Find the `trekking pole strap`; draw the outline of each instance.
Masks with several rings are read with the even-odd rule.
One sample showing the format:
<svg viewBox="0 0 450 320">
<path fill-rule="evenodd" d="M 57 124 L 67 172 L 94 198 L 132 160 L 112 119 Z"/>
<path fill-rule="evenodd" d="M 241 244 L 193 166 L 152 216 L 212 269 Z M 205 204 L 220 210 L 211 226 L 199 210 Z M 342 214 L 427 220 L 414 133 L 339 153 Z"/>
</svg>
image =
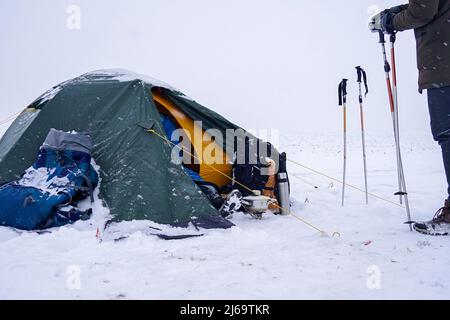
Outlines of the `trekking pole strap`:
<svg viewBox="0 0 450 320">
<path fill-rule="evenodd" d="M 339 85 L 338 89 L 339 105 L 340 106 L 341 106 L 346 103 L 347 91 L 347 83 L 348 79 L 343 79 Z"/>
<path fill-rule="evenodd" d="M 361 66 L 358 66 L 356 67 L 357 71 L 357 82 L 360 83 L 364 82 L 365 88 L 365 98 L 369 92 L 367 77 L 367 73 L 366 72 Z M 362 96 L 361 98 L 360 96 L 361 100 L 360 102 L 362 102 Z"/>
<path fill-rule="evenodd" d="M 393 45 L 396 41 L 396 34 L 395 32 L 391 34 L 390 35 L 390 41 Z"/>
<path fill-rule="evenodd" d="M 380 42 L 382 47 L 384 63 L 384 70 L 386 74 L 389 74 L 391 71 L 391 67 L 387 59 L 386 47 L 385 43 L 387 43 L 384 41 L 382 42 Z M 384 35 L 383 36 L 384 38 Z"/>
<path fill-rule="evenodd" d="M 383 32 L 381 31 L 379 31 L 379 43 L 384 44 L 386 43 L 385 38 L 385 36 Z"/>
</svg>

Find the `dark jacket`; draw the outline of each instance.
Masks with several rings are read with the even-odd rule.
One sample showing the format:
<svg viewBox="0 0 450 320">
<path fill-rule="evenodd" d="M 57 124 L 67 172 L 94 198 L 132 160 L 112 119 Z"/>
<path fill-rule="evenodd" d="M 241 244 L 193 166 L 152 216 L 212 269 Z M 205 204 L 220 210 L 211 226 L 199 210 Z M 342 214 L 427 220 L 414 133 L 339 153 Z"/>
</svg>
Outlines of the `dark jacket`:
<svg viewBox="0 0 450 320">
<path fill-rule="evenodd" d="M 419 87 L 420 91 L 425 89 L 450 86 L 450 0 L 410 0 L 408 5 L 404 7 L 405 9 L 395 16 L 393 20 L 393 25 L 396 30 L 401 31 L 415 29 L 415 34 L 417 42 L 417 51 L 419 75 Z"/>
</svg>

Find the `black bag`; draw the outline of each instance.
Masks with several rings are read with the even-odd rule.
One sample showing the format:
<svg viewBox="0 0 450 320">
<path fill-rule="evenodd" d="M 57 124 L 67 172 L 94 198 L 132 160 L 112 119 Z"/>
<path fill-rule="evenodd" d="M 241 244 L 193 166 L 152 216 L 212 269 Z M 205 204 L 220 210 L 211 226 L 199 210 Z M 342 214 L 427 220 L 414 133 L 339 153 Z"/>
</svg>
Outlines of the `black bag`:
<svg viewBox="0 0 450 320">
<path fill-rule="evenodd" d="M 262 164 L 256 164 L 254 165 L 250 164 L 243 164 L 239 165 L 235 165 L 234 169 L 235 187 L 241 192 L 243 196 L 248 196 L 253 194 L 250 190 L 258 190 L 262 191 L 264 190 L 269 178 L 269 176 L 261 174 Z"/>
<path fill-rule="evenodd" d="M 237 159 L 233 166 L 234 178 L 233 187 L 241 192 L 243 196 L 248 196 L 253 194 L 251 190 L 256 190 L 263 191 L 269 179 L 268 175 L 263 174 L 263 169 L 268 167 L 270 165 L 261 156 L 259 148 L 260 146 L 259 141 L 248 140 L 246 141 L 245 156 L 245 163 L 237 163 Z M 257 154 L 250 159 L 249 155 L 249 151 L 257 149 Z M 273 146 L 269 143 L 264 143 L 267 145 L 268 155 L 270 155 L 270 151 Z M 253 143 L 258 143 L 257 148 L 251 148 Z"/>
</svg>

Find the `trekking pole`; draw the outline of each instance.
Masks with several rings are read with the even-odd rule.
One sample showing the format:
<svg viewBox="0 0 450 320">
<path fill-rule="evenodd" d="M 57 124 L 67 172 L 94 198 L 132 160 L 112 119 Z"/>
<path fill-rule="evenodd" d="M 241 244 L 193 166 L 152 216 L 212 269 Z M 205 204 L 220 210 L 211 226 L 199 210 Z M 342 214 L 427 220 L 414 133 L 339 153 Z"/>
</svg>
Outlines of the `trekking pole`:
<svg viewBox="0 0 450 320">
<path fill-rule="evenodd" d="M 338 88 L 339 94 L 339 106 L 343 106 L 343 149 L 344 147 L 343 154 L 343 175 L 342 198 L 342 206 L 344 206 L 345 200 L 346 175 L 347 159 L 347 111 L 346 107 L 347 97 L 347 83 L 348 79 L 343 79 Z"/>
<path fill-rule="evenodd" d="M 398 108 L 397 91 L 393 92 L 390 74 L 392 70 L 390 65 L 387 59 L 385 35 L 382 31 L 379 31 L 379 43 L 381 44 L 384 63 L 384 67 L 386 76 L 386 81 L 390 105 L 390 109 L 393 123 L 394 135 L 396 148 L 397 166 L 397 170 L 399 191 L 395 195 L 400 196 L 400 201 L 402 204 L 402 198 L 405 197 L 405 204 L 408 221 L 410 222 L 411 218 L 408 197 L 406 190 L 406 186 L 401 155 L 399 139 L 398 112 Z M 395 90 L 397 90 L 395 56 L 395 35 L 392 35 L 390 40 L 391 44 L 391 61 L 393 65 L 393 75 L 395 83 Z M 410 230 L 413 231 L 412 226 L 410 223 Z"/>
<path fill-rule="evenodd" d="M 368 92 L 367 75 L 365 71 L 361 66 L 356 67 L 357 71 L 357 80 L 359 88 L 359 93 L 360 115 L 361 128 L 362 140 L 363 161 L 364 169 L 365 188 L 366 200 L 366 204 L 367 206 L 369 197 L 368 190 L 367 167 L 366 155 L 365 138 L 365 128 L 364 121 L 363 102 L 362 87 L 362 83 L 364 80 L 365 90 L 365 96 L 367 96 Z"/>
<path fill-rule="evenodd" d="M 394 136 L 396 147 L 397 145 L 397 128 L 395 118 L 395 105 L 392 87 L 391 79 L 390 75 L 391 71 L 391 67 L 388 61 L 387 56 L 385 42 L 386 44 L 384 32 L 379 31 L 379 43 L 381 44 L 384 63 L 384 68 L 386 77 L 386 81 L 387 87 L 390 106 L 390 110 L 393 123 L 394 132 Z M 398 187 L 400 191 L 402 187 L 400 172 L 399 167 L 399 160 L 397 156 L 397 167 Z M 402 197 L 400 197 L 400 204 L 402 204 Z"/>
<path fill-rule="evenodd" d="M 408 222 L 411 222 L 411 216 L 410 211 L 409 200 L 406 186 L 406 182 L 401 152 L 400 137 L 399 115 L 398 92 L 397 82 L 396 61 L 395 47 L 396 37 L 396 33 L 390 35 L 391 53 L 391 62 L 392 72 L 393 90 L 394 112 L 394 119 L 395 127 L 394 127 L 396 138 L 396 149 L 398 165 L 398 170 L 401 183 L 399 192 L 395 194 L 400 196 L 401 204 L 403 199 L 404 201 L 408 219 Z M 411 232 L 413 229 L 411 223 L 410 225 Z"/>
<path fill-rule="evenodd" d="M 392 113 L 392 117 L 394 129 L 395 140 L 396 144 L 400 145 L 399 134 L 398 108 L 397 80 L 396 66 L 395 53 L 395 49 L 394 44 L 396 40 L 396 34 L 390 35 L 391 53 L 391 60 L 392 82 L 392 98 L 394 106 L 394 112 Z M 399 168 L 398 172 L 399 192 L 395 195 L 399 195 L 400 204 L 403 204 L 403 191 L 401 171 Z M 397 165 L 400 169 L 402 163 L 401 158 L 397 155 L 397 161 L 398 161 Z"/>
<path fill-rule="evenodd" d="M 395 130 L 395 135 L 396 143 L 400 146 L 399 122 L 398 105 L 398 99 L 397 80 L 395 47 L 396 35 L 392 34 L 390 35 L 391 53 L 391 58 L 392 80 L 393 91 L 394 111 L 393 118 Z M 398 170 L 399 180 L 401 183 L 399 186 L 399 192 L 395 195 L 399 195 L 400 200 L 400 204 L 403 204 L 403 199 L 405 191 L 403 189 L 405 188 L 402 175 L 402 170 Z M 399 167 L 402 167 L 401 153 L 397 154 L 398 164 Z M 398 150 L 400 149 L 396 147 Z"/>
</svg>

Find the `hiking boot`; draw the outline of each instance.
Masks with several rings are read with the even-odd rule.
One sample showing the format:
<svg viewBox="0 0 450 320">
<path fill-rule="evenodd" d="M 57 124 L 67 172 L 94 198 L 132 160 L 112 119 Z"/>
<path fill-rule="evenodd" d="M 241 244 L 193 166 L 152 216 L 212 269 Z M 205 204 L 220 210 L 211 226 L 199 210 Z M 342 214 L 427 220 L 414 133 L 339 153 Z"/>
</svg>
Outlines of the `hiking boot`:
<svg viewBox="0 0 450 320">
<path fill-rule="evenodd" d="M 437 211 L 434 217 L 431 221 L 422 223 L 415 223 L 413 227 L 417 232 L 429 235 L 440 236 L 446 236 L 450 234 L 450 200 L 446 200 L 444 207 L 443 207 Z"/>
<path fill-rule="evenodd" d="M 239 210 L 242 206 L 241 201 L 243 197 L 242 196 L 241 192 L 238 190 L 233 190 L 227 197 L 224 203 L 220 209 L 219 210 L 220 213 L 223 218 L 231 218 L 235 212 L 239 211 Z"/>
</svg>

